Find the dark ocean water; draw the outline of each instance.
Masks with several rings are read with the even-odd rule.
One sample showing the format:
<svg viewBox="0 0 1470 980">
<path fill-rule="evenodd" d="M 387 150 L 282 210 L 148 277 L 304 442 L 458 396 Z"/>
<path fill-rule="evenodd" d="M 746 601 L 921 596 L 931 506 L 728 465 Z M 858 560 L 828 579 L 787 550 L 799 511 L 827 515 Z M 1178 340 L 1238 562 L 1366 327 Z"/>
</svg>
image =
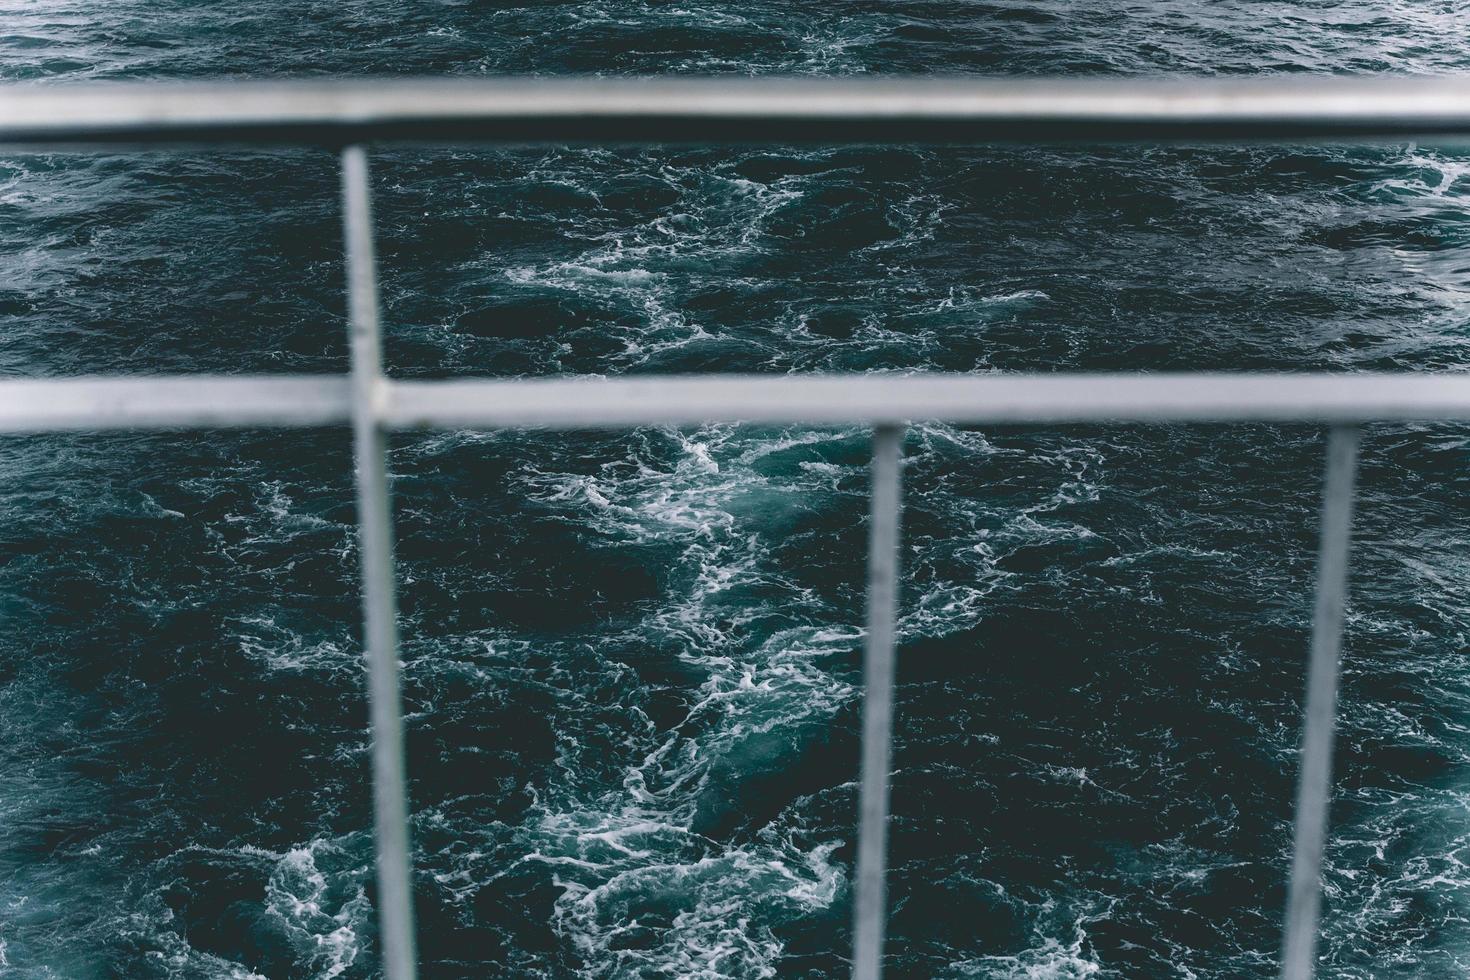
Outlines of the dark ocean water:
<svg viewBox="0 0 1470 980">
<path fill-rule="evenodd" d="M 722 426 L 616 434 L 456 433 L 400 438 L 393 446 L 421 952 L 425 977 L 824 977 L 844 974 L 853 829 L 867 442 L 862 430 Z M 390 371 L 399 377 L 750 370 L 1452 369 L 1470 361 L 1470 154 L 1401 143 L 1368 147 L 391 149 L 375 157 Z M 891 976 L 907 978 L 1272 977 L 1284 889 L 1323 437 L 1307 426 L 960 429 L 926 424 L 909 433 L 893 837 Z M 349 443 L 346 432 L 52 436 L 0 441 L 0 973 L 18 978 L 373 977 L 376 960 Z M 1466 3 L 767 3 L 319 3 L 1 2 L 0 78 L 34 81 L 332 73 L 1454 72 L 1470 68 Z M 0 155 L 0 369 L 10 375 L 178 371 L 342 371 L 345 355 L 335 161 L 323 152 Z M 1364 443 L 1322 948 L 1322 977 L 1460 977 L 1470 970 L 1470 562 L 1470 440 L 1464 427 L 1372 427 Z"/>
</svg>

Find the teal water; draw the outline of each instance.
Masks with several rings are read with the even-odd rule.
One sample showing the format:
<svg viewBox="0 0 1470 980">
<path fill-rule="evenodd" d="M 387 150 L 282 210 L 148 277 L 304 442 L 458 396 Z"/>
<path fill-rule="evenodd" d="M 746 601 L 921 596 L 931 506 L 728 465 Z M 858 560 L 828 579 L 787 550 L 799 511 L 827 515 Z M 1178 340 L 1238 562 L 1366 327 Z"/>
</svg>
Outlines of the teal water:
<svg viewBox="0 0 1470 980">
<path fill-rule="evenodd" d="M 862 430 L 720 426 L 614 434 L 448 433 L 394 442 L 417 901 L 425 977 L 827 977 L 845 972 L 854 807 L 867 439 Z M 402 377 L 710 371 L 1233 369 L 1454 369 L 1470 359 L 1470 157 L 1443 146 L 1384 146 L 560 149 L 391 148 L 374 157 L 390 372 Z M 926 424 L 909 433 L 889 971 L 893 977 L 1270 977 L 1279 940 L 1323 438 L 1311 427 L 962 428 Z M 348 433 L 57 436 L 0 441 L 0 972 L 15 977 L 371 977 L 377 972 Z M 1465 71 L 1470 10 L 1460 3 L 784 4 L 186 3 L 6 3 L 0 78 L 37 81 L 253 75 L 579 72 L 1046 73 Z M 176 371 L 341 371 L 345 361 L 335 162 L 323 152 L 0 155 L 0 369 L 11 375 Z M 1466 510 L 1469 454 L 1463 426 L 1394 427 L 1366 433 L 1327 882 L 1322 977 L 1460 977 L 1470 965 Z"/>
</svg>

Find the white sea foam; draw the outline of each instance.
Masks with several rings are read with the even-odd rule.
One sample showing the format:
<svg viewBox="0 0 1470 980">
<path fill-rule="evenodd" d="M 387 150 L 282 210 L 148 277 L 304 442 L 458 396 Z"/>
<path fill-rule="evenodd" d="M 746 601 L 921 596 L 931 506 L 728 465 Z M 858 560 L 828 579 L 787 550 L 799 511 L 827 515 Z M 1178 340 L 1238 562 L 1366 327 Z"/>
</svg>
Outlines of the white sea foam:
<svg viewBox="0 0 1470 980">
<path fill-rule="evenodd" d="M 1072 934 L 1066 941 L 1050 935 L 1017 954 L 978 957 L 954 963 L 941 975 L 956 978 L 985 978 L 991 980 L 1080 980 L 1102 974 L 1102 965 L 1086 950 L 1087 936 L 1082 919 L 1072 926 Z"/>
<path fill-rule="evenodd" d="M 289 851 L 276 863 L 266 886 L 266 909 L 276 918 L 319 980 L 331 980 L 349 970 L 363 953 L 365 933 L 371 920 L 372 910 L 366 894 L 365 869 L 334 840 L 317 839 Z M 329 871 L 318 866 L 322 858 L 334 865 Z"/>
<path fill-rule="evenodd" d="M 775 458 L 790 451 L 810 452 L 849 435 L 798 431 L 773 433 L 735 426 L 709 426 L 693 431 L 660 433 L 672 453 L 672 466 L 632 458 L 593 476 L 527 471 L 521 475 L 531 498 L 550 508 L 571 509 L 597 530 L 639 544 L 673 545 L 678 553 L 675 591 L 641 623 L 639 630 L 674 642 L 678 657 L 704 674 L 681 721 L 662 731 L 651 727 L 625 764 L 617 791 L 593 780 L 580 742 L 568 735 L 559 742 L 563 779 L 536 793 L 530 817 L 515 830 L 519 860 L 552 867 L 562 894 L 555 904 L 555 926 L 582 955 L 587 978 L 651 974 L 699 977 L 773 977 L 783 949 L 772 924 L 831 905 L 843 889 L 844 871 L 830 859 L 837 841 L 806 841 L 778 821 L 743 843 L 719 843 L 692 830 L 701 808 L 719 801 L 719 772 L 743 770 L 742 755 L 767 738 L 796 747 L 808 725 L 822 726 L 856 694 L 849 680 L 832 673 L 831 664 L 861 641 L 858 626 L 838 620 L 821 623 L 822 603 L 772 571 L 768 539 L 757 530 L 782 514 L 792 490 L 764 472 Z M 490 867 L 497 849 L 489 845 L 461 851 L 440 882 L 466 896 L 507 869 Z M 754 622 L 780 613 L 808 624 L 752 631 Z M 828 475 L 818 471 L 800 479 L 826 484 Z M 752 603 L 749 589 L 759 583 L 763 598 Z"/>
<path fill-rule="evenodd" d="M 770 930 L 773 900 L 793 902 L 791 914 L 835 902 L 844 878 L 829 860 L 834 842 L 798 844 L 777 827 L 754 844 L 723 845 L 691 833 L 701 801 L 719 788 L 714 778 L 726 758 L 734 771 L 745 771 L 742 753 L 758 739 L 800 739 L 802 725 L 822 724 L 857 695 L 849 680 L 832 673 L 833 656 L 853 651 L 862 639 L 858 623 L 830 620 L 820 601 L 773 573 L 766 535 L 754 531 L 780 521 L 785 498 L 794 491 L 840 491 L 834 476 L 861 474 L 864 467 L 834 466 L 809 454 L 845 444 L 862 433 L 795 429 L 772 432 L 736 426 L 709 426 L 688 432 L 664 432 L 674 450 L 672 466 L 631 458 L 594 475 L 524 471 L 528 496 L 551 508 L 571 508 L 597 530 L 635 543 L 677 545 L 683 585 L 644 620 L 642 629 L 677 641 L 680 657 L 706 672 L 682 722 L 659 734 L 623 773 L 621 792 L 588 798 L 570 784 L 537 797 L 535 823 L 523 826 L 525 859 L 553 867 L 563 894 L 556 904 L 556 925 L 583 955 L 588 978 L 652 972 L 686 976 L 773 976 L 782 948 Z M 1028 507 L 1012 509 L 998 536 L 978 527 L 993 520 L 976 512 L 955 523 L 974 526 L 982 539 L 958 546 L 977 573 L 971 582 L 935 582 L 916 598 L 901 624 L 904 636 L 939 636 L 983 618 L 989 594 L 1010 576 L 994 567 L 995 557 L 1020 544 L 1084 539 L 1091 529 L 1051 517 L 1052 512 L 1097 494 L 1091 475 L 1099 458 L 1080 447 L 1051 457 L 1062 487 Z M 990 966 L 991 975 L 1082 977 L 1096 970 L 1076 947 L 1054 943 Z M 990 450 L 982 435 L 933 426 L 920 428 L 921 452 Z M 808 623 L 752 638 L 748 626 L 782 608 Z M 586 772 L 571 744 L 561 769 L 569 774 Z M 865 503 L 861 481 L 846 492 L 858 507 Z M 761 602 L 752 603 L 742 588 L 765 585 Z M 1056 776 L 1092 785 L 1084 770 Z M 968 499 L 954 506 L 983 506 Z"/>
</svg>

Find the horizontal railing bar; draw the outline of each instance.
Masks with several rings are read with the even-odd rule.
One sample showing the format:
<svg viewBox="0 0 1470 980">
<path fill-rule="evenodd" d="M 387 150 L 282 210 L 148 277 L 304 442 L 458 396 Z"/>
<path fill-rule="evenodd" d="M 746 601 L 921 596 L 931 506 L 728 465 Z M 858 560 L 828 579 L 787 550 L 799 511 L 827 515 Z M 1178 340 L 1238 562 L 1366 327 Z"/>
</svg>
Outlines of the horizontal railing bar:
<svg viewBox="0 0 1470 980">
<path fill-rule="evenodd" d="M 395 384 L 388 408 L 391 425 L 397 428 L 552 426 L 565 428 L 697 423 L 724 420 L 770 423 L 897 424 L 908 420 L 939 419 L 961 423 L 1239 421 L 1373 421 L 1470 417 L 1470 374 L 1069 374 L 732 375 L 402 382 Z"/>
<path fill-rule="evenodd" d="M 347 376 L 192 376 L 150 377 L 87 376 L 61 378 L 0 380 L 0 433 L 122 429 L 260 427 L 307 427 L 348 423 L 350 416 L 350 390 Z"/>
<path fill-rule="evenodd" d="M 377 411 L 386 428 L 603 428 L 730 421 L 779 424 L 896 424 L 907 420 L 940 419 L 960 423 L 1205 422 L 1312 422 L 1333 424 L 1470 419 L 1470 373 L 1318 374 L 1218 373 L 1132 374 L 1079 373 L 999 374 L 824 375 L 683 375 L 384 382 Z M 127 429 L 301 426 L 344 424 L 351 418 L 348 382 L 341 376 L 172 376 L 0 380 L 0 432 Z"/>
<path fill-rule="evenodd" d="M 1260 78 L 1141 78 L 1033 79 L 995 78 L 553 78 L 287 80 L 192 83 L 154 82 L 0 86 L 0 144 L 225 142 L 249 145 L 267 141 L 333 145 L 389 139 L 584 142 L 867 142 L 1217 138 L 1395 137 L 1470 133 L 1470 77 L 1277 77 Z"/>
</svg>

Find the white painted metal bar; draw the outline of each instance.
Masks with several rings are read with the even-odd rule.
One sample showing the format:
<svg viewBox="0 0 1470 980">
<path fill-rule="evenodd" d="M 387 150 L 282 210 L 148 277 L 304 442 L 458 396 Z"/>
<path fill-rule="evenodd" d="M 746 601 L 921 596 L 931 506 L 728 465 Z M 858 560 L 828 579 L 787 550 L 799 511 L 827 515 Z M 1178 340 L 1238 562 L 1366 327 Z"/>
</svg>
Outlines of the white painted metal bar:
<svg viewBox="0 0 1470 980">
<path fill-rule="evenodd" d="M 345 424 L 350 418 L 350 390 L 347 376 L 219 376 L 147 377 L 94 376 L 0 380 L 0 433 L 166 428 L 299 427 Z"/>
<path fill-rule="evenodd" d="M 151 82 L 0 86 L 0 144 L 123 142 L 346 143 L 390 138 L 575 142 L 715 141 L 912 141 L 916 140 L 1262 138 L 1470 133 L 1470 77 L 1274 76 L 1267 78 L 973 78 L 652 78 L 314 79 L 188 83 Z"/>
<path fill-rule="evenodd" d="M 381 331 L 367 156 L 362 146 L 350 146 L 342 154 L 342 189 L 351 357 L 351 414 L 355 448 L 366 659 L 372 739 L 372 765 L 381 957 L 386 980 L 414 980 L 416 964 L 398 651 L 392 524 L 386 462 L 386 435 L 379 417 L 384 390 L 381 355 Z"/>
<path fill-rule="evenodd" d="M 1319 923 L 1321 870 L 1328 825 L 1332 748 L 1344 613 L 1348 582 L 1349 550 L 1359 434 L 1355 427 L 1334 427 L 1329 433 L 1321 516 L 1318 567 L 1312 636 L 1307 673 L 1306 696 L 1294 829 L 1294 852 L 1288 894 L 1281 974 L 1282 980 L 1312 980 Z"/>
<path fill-rule="evenodd" d="M 904 428 L 885 424 L 874 429 L 867 566 L 867 621 L 864 654 L 865 697 L 863 709 L 858 837 L 854 893 L 853 980 L 881 980 L 882 954 L 886 924 L 886 872 L 895 669 L 895 627 L 899 598 L 901 502 L 901 459 Z"/>
<path fill-rule="evenodd" d="M 406 382 L 393 385 L 385 414 L 393 427 L 622 427 L 645 424 L 692 424 L 727 419 L 774 423 L 898 423 L 915 418 L 972 423 L 1048 423 L 1124 421 L 1316 421 L 1332 423 L 1377 420 L 1470 418 L 1470 373 L 1412 374 L 1058 374 L 774 375 L 731 375 Z"/>
<path fill-rule="evenodd" d="M 779 424 L 898 423 L 907 419 L 939 419 L 960 423 L 1223 422 L 1313 422 L 1330 424 L 1470 419 L 1470 373 L 1294 374 L 1244 373 L 1105 374 L 717 375 L 392 382 L 382 378 L 375 386 L 379 422 L 389 429 L 534 427 L 603 428 L 733 421 Z M 351 417 L 348 381 L 340 376 L 178 376 L 170 377 L 88 377 L 0 380 L 0 433 L 235 426 L 303 426 L 347 423 Z"/>
</svg>

